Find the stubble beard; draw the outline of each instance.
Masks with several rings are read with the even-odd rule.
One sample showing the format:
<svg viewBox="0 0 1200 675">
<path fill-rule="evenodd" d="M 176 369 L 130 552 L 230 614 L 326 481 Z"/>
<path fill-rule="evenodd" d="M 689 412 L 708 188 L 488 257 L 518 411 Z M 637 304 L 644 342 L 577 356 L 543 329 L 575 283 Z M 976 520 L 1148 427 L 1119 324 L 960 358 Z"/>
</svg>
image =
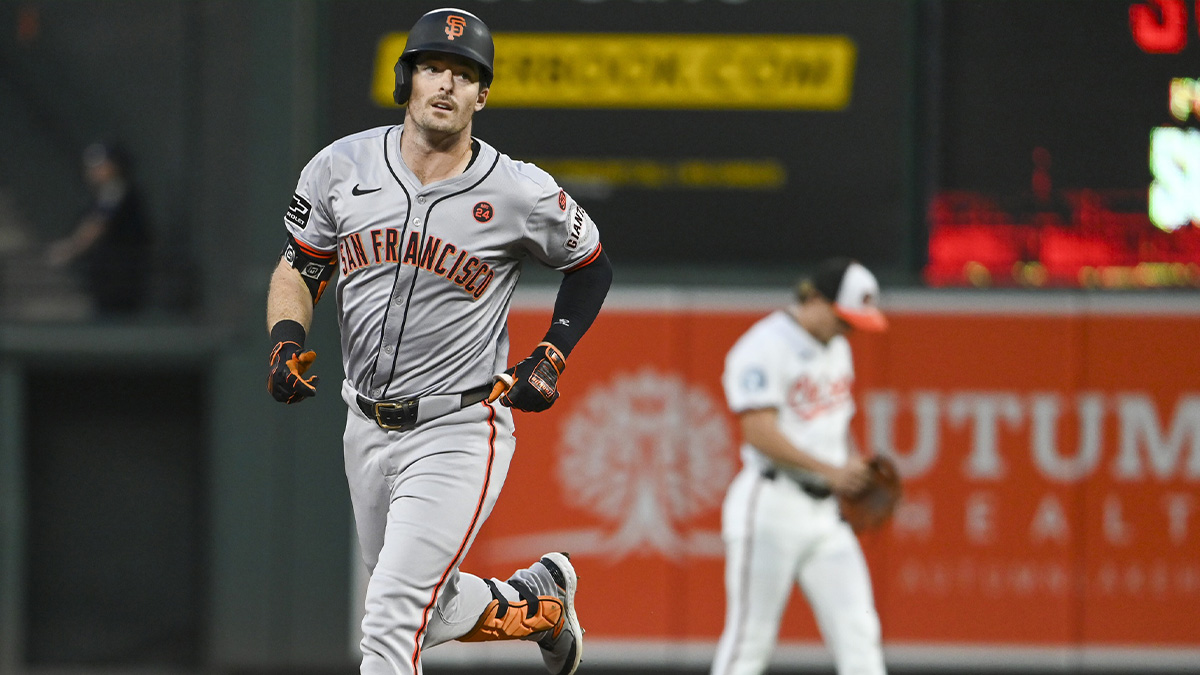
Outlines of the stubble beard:
<svg viewBox="0 0 1200 675">
<path fill-rule="evenodd" d="M 444 111 L 449 115 L 438 115 L 432 105 L 433 99 L 425 99 L 414 116 L 414 121 L 421 130 L 443 136 L 453 136 L 461 133 L 470 126 L 471 118 L 469 111 L 464 114 L 464 107 L 456 107 L 454 111 Z"/>
</svg>

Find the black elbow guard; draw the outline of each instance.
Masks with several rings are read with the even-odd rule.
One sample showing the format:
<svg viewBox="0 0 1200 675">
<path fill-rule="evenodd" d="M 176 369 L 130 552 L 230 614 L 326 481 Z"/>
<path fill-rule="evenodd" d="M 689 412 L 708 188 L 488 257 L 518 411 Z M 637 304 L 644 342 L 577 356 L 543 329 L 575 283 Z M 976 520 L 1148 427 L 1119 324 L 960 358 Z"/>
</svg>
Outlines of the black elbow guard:
<svg viewBox="0 0 1200 675">
<path fill-rule="evenodd" d="M 337 251 L 324 252 L 314 249 L 298 241 L 289 233 L 281 257 L 292 267 L 297 270 L 308 288 L 312 296 L 314 306 L 318 302 L 326 286 L 336 270 L 337 264 Z"/>
</svg>

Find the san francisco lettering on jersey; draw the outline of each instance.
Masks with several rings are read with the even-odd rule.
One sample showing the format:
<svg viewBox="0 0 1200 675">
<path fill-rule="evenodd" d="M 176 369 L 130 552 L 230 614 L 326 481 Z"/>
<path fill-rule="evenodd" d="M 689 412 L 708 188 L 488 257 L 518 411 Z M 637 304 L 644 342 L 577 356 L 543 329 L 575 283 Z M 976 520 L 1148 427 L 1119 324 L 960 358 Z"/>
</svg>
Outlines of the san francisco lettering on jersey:
<svg viewBox="0 0 1200 675">
<path fill-rule="evenodd" d="M 339 238 L 338 250 L 342 276 L 348 276 L 360 269 L 377 264 L 399 264 L 417 267 L 449 281 L 477 300 L 486 290 L 494 277 L 494 269 L 479 257 L 452 243 L 431 235 L 426 235 L 423 246 L 420 232 L 411 232 L 401 254 L 400 247 L 401 232 L 394 228 L 383 228 L 369 231 L 370 246 L 364 243 L 363 233 L 353 233 Z"/>
</svg>

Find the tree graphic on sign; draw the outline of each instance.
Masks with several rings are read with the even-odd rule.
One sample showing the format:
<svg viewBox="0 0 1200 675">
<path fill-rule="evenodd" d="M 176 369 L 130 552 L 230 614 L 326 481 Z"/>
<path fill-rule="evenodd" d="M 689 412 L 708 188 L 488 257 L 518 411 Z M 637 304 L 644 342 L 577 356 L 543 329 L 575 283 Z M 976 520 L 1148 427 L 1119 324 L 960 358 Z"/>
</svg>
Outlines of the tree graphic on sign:
<svg viewBox="0 0 1200 675">
<path fill-rule="evenodd" d="M 645 370 L 634 374 L 617 374 L 608 385 L 593 387 L 563 425 L 561 461 L 558 468 L 567 501 L 613 522 L 616 530 L 603 538 L 606 551 L 617 556 L 648 548 L 669 554 L 690 548 L 686 539 L 679 531 L 679 524 L 719 505 L 735 471 L 736 453 L 731 452 L 732 438 L 720 403 L 701 388 L 689 386 L 681 376 Z"/>
</svg>

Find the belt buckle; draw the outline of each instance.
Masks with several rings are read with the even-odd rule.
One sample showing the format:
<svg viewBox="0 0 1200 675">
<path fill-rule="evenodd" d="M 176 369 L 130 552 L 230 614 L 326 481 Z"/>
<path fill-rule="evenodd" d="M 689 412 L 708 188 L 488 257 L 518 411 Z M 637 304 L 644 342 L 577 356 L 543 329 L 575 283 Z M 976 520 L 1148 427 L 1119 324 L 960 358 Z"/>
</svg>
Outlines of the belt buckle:
<svg viewBox="0 0 1200 675">
<path fill-rule="evenodd" d="M 374 404 L 374 412 L 376 421 L 379 426 L 386 430 L 408 431 L 416 428 L 418 399 L 412 399 L 395 402 L 378 402 Z M 384 411 L 395 412 L 399 421 L 399 424 L 392 424 L 384 421 L 382 414 Z"/>
</svg>

